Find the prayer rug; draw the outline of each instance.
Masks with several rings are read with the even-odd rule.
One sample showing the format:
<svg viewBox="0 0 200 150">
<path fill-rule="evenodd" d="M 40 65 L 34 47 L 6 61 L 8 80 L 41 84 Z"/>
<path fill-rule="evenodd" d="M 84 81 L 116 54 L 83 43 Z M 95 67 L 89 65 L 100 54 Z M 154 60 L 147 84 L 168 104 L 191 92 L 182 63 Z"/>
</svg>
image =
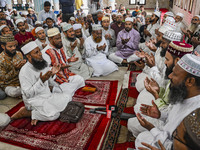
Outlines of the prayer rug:
<svg viewBox="0 0 200 150">
<path fill-rule="evenodd" d="M 89 146 L 93 146 L 95 150 L 101 138 L 105 131 L 105 126 L 109 126 L 110 120 L 104 115 L 96 114 L 92 114 L 86 109 L 84 114 L 81 120 L 77 123 L 63 123 L 58 120 L 46 122 L 40 122 L 35 126 L 31 126 L 30 122 L 30 118 L 19 119 L 12 122 L 6 127 L 0 131 L 0 141 L 30 149 L 43 150 L 71 150 L 84 150 L 89 148 Z M 20 108 L 25 105 L 21 102 L 9 111 L 6 113 L 10 116 L 20 109 Z"/>
<path fill-rule="evenodd" d="M 131 71 L 130 73 L 129 80 L 129 84 L 128 88 L 130 89 L 129 94 L 130 97 L 137 98 L 138 94 L 139 94 L 135 86 L 137 79 L 138 74 L 142 73 L 140 72 L 142 71 Z"/>
<path fill-rule="evenodd" d="M 86 80 L 86 87 L 92 87 L 96 88 L 96 91 L 92 93 L 93 92 L 88 92 L 82 91 L 82 88 L 81 88 L 78 90 L 76 92 L 73 97 L 73 101 L 77 101 L 87 105 L 100 106 L 106 106 L 107 104 L 112 105 L 116 104 L 115 103 L 116 95 L 117 93 L 118 81 L 99 80 L 98 80 Z"/>
</svg>

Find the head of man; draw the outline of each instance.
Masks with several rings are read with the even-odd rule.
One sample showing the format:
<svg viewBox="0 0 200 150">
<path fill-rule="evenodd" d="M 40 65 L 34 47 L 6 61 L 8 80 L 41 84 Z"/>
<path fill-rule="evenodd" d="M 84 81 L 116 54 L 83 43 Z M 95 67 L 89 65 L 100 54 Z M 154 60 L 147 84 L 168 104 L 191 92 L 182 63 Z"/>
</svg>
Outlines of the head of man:
<svg viewBox="0 0 200 150">
<path fill-rule="evenodd" d="M 103 15 L 104 15 L 102 10 L 98 10 L 97 17 L 99 21 L 101 21 L 103 17 Z"/>
<path fill-rule="evenodd" d="M 61 36 L 60 32 L 58 28 L 52 28 L 47 31 L 48 38 L 51 44 L 52 45 L 56 48 L 59 49 L 63 47 Z"/>
<path fill-rule="evenodd" d="M 3 28 L 1 30 L 1 35 L 9 35 L 7 34 L 13 35 L 12 29 L 11 31 L 10 29 L 7 25 L 3 25 Z M 2 27 L 1 25 L 0 29 Z"/>
<path fill-rule="evenodd" d="M 1 19 L 0 22 L 0 26 L 5 25 L 7 25 L 7 21 L 5 19 Z"/>
<path fill-rule="evenodd" d="M 117 24 L 121 24 L 123 20 L 123 15 L 121 14 L 117 14 L 116 20 Z"/>
<path fill-rule="evenodd" d="M 142 11 L 144 11 L 144 6 L 142 4 L 140 7 L 140 11 L 144 12 Z"/>
<path fill-rule="evenodd" d="M 120 13 L 123 14 L 125 14 L 125 6 L 123 4 L 120 9 Z"/>
<path fill-rule="evenodd" d="M 32 8 L 28 8 L 28 12 L 29 14 L 33 14 L 33 12 Z"/>
<path fill-rule="evenodd" d="M 114 14 L 113 12 L 112 17 L 113 22 L 116 22 L 117 18 L 117 14 L 115 12 Z"/>
<path fill-rule="evenodd" d="M 77 18 L 77 23 L 81 24 L 83 27 L 85 23 L 84 17 L 81 17 L 81 16 Z"/>
<path fill-rule="evenodd" d="M 63 32 L 65 36 L 70 42 L 74 42 L 76 39 L 75 31 L 74 30 L 72 25 L 71 24 L 67 24 L 63 26 Z"/>
<path fill-rule="evenodd" d="M 40 40 L 45 40 L 46 39 L 46 35 L 44 29 L 42 27 L 38 27 L 35 29 L 36 37 Z"/>
<path fill-rule="evenodd" d="M 39 47 L 38 46 L 33 40 L 32 42 L 30 42 L 22 47 L 21 49 L 24 54 L 28 60 L 33 66 L 35 68 L 38 70 L 42 70 L 47 67 L 47 62 L 43 59 L 42 54 Z"/>
<path fill-rule="evenodd" d="M 26 32 L 26 31 L 25 28 L 26 30 L 24 20 L 20 19 L 17 19 L 16 22 L 17 28 L 18 28 L 20 32 Z"/>
<path fill-rule="evenodd" d="M 156 42 L 155 46 L 158 47 L 160 47 L 161 41 L 162 43 L 163 33 L 159 31 L 158 32 L 156 38 Z"/>
<path fill-rule="evenodd" d="M 100 43 L 102 40 L 102 27 L 100 25 L 96 25 L 96 24 L 92 26 L 92 36 L 93 40 L 97 43 Z"/>
<path fill-rule="evenodd" d="M 0 19 L 6 19 L 6 16 L 4 12 L 2 11 L 0 11 Z"/>
<path fill-rule="evenodd" d="M 16 40 L 15 40 L 13 35 L 4 35 L 0 37 L 1 46 L 6 54 L 10 57 L 14 57 L 16 54 L 16 48 L 17 44 Z"/>
<path fill-rule="evenodd" d="M 108 7 L 105 8 L 106 13 L 110 13 L 110 8 Z"/>
<path fill-rule="evenodd" d="M 44 4 L 44 8 L 45 12 L 49 12 L 51 7 L 51 3 L 49 1 L 45 1 Z"/>
<path fill-rule="evenodd" d="M 48 28 L 52 28 L 54 23 L 54 20 L 52 18 L 48 17 L 47 19 L 46 17 L 46 23 L 48 27 Z"/>
<path fill-rule="evenodd" d="M 155 24 L 159 19 L 159 17 L 160 13 L 158 12 L 154 12 L 150 18 L 150 21 L 149 21 L 151 24 Z"/>
<path fill-rule="evenodd" d="M 73 28 L 75 32 L 75 36 L 78 38 L 82 38 L 83 37 L 82 30 L 82 25 L 80 24 L 75 24 L 74 23 Z"/>
<path fill-rule="evenodd" d="M 182 13 L 177 13 L 175 17 L 175 22 L 177 23 L 182 21 L 184 16 L 183 15 Z"/>
<path fill-rule="evenodd" d="M 191 21 L 191 25 L 189 26 L 189 30 L 193 33 L 198 27 L 200 23 L 200 20 L 198 16 L 194 16 Z"/>
<path fill-rule="evenodd" d="M 102 20 L 102 26 L 104 29 L 108 29 L 110 24 L 110 19 L 107 17 L 103 17 Z"/>
<path fill-rule="evenodd" d="M 86 20 L 87 18 L 87 22 L 92 23 L 93 18 L 91 14 L 88 14 Z"/>
<path fill-rule="evenodd" d="M 129 17 L 125 19 L 125 30 L 128 32 L 132 30 L 133 26 L 133 18 L 129 18 Z"/>
<path fill-rule="evenodd" d="M 70 17 L 69 22 L 71 25 L 75 24 L 75 18 L 74 17 Z"/>
<path fill-rule="evenodd" d="M 40 21 L 36 21 L 35 24 L 35 28 L 40 27 L 42 27 L 42 25 Z"/>
</svg>

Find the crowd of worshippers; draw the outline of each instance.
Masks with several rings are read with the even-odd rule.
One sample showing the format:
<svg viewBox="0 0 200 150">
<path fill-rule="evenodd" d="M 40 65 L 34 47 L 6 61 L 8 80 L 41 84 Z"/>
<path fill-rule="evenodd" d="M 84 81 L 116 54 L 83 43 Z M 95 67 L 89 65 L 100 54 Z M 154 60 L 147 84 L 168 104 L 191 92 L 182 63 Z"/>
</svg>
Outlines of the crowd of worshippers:
<svg viewBox="0 0 200 150">
<path fill-rule="evenodd" d="M 64 22 L 51 11 L 49 2 L 45 2 L 43 11 L 36 16 L 30 8 L 27 13 L 19 15 L 16 10 L 3 12 L 0 12 L 0 42 L 1 46 L 0 61 L 0 98 L 5 99 L 6 95 L 12 97 L 18 98 L 22 97 L 25 105 L 20 110 L 10 117 L 6 114 L 0 113 L 0 126 L 5 126 L 15 119 L 26 117 L 31 117 L 31 124 L 36 125 L 38 121 L 49 121 L 57 119 L 61 113 L 65 108 L 77 89 L 85 86 L 85 80 L 95 76 L 105 76 L 117 71 L 119 66 L 126 64 L 134 64 L 143 71 L 137 76 L 136 84 L 136 88 L 139 93 L 134 108 L 137 117 L 132 118 L 128 120 L 128 129 L 136 138 L 135 145 L 137 149 L 172 149 L 190 149 L 195 150 L 200 148 L 200 56 L 200 16 L 196 15 L 192 17 L 191 24 L 187 27 L 184 26 L 183 21 L 184 15 L 181 13 L 174 14 L 171 12 L 166 12 L 161 22 L 161 13 L 157 11 L 148 16 L 143 7 L 134 9 L 133 14 L 121 4 L 118 13 L 110 11 L 109 7 L 103 10 L 98 10 L 96 16 L 90 13 L 86 16 L 82 11 L 77 11 L 76 17 L 71 17 L 68 22 Z"/>
</svg>

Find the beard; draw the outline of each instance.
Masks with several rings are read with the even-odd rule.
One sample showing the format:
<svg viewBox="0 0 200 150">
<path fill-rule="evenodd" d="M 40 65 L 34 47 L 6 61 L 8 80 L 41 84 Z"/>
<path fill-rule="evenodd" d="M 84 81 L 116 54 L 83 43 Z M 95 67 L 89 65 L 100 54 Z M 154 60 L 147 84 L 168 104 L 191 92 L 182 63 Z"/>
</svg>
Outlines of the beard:
<svg viewBox="0 0 200 150">
<path fill-rule="evenodd" d="M 8 56 L 13 57 L 16 55 L 16 51 L 13 53 L 12 53 L 5 48 L 5 52 Z"/>
<path fill-rule="evenodd" d="M 76 35 L 76 38 L 82 38 L 83 37 L 81 33 L 80 35 Z"/>
<path fill-rule="evenodd" d="M 160 55 L 161 57 L 165 57 L 166 52 L 168 48 L 162 48 L 161 52 L 160 50 Z"/>
<path fill-rule="evenodd" d="M 118 25 L 119 23 L 120 25 L 121 21 L 116 21 Z"/>
<path fill-rule="evenodd" d="M 172 104 L 182 103 L 186 97 L 187 95 L 187 89 L 185 85 L 185 79 L 180 85 L 176 86 L 172 86 L 170 85 L 169 99 L 169 103 Z"/>
<path fill-rule="evenodd" d="M 163 42 L 161 41 L 157 41 L 157 43 L 155 43 L 155 45 L 157 48 L 161 46 L 159 45 Z"/>
<path fill-rule="evenodd" d="M 131 28 L 126 28 L 124 29 L 128 32 L 131 31 Z"/>
<path fill-rule="evenodd" d="M 154 22 L 154 19 L 150 19 L 149 21 L 150 23 Z"/>
<path fill-rule="evenodd" d="M 96 37 L 94 38 L 93 36 L 93 40 L 97 43 L 100 43 L 102 41 L 102 37 Z"/>
<path fill-rule="evenodd" d="M 41 70 L 47 67 L 47 62 L 43 59 L 44 60 L 39 60 L 32 58 L 32 64 L 37 70 Z"/>
<path fill-rule="evenodd" d="M 76 39 L 75 35 L 74 38 L 67 37 L 67 38 L 70 42 L 74 42 Z"/>
<path fill-rule="evenodd" d="M 174 61 L 172 65 L 168 67 L 166 65 L 165 78 L 165 79 L 169 79 L 169 77 L 168 77 L 173 71 L 174 65 L 175 67 L 174 63 Z"/>
<path fill-rule="evenodd" d="M 190 31 L 193 32 L 197 29 L 198 25 L 199 24 L 196 24 L 192 23 L 189 28 Z"/>
</svg>

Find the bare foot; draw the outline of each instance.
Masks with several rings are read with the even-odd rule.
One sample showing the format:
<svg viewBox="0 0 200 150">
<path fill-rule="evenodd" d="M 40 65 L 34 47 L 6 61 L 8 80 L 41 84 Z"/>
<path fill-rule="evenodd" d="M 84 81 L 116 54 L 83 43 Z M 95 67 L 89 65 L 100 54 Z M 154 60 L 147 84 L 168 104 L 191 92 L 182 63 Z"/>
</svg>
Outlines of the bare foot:
<svg viewBox="0 0 200 150">
<path fill-rule="evenodd" d="M 34 120 L 36 119 L 32 120 L 31 121 L 31 125 L 36 125 L 38 121 L 39 120 Z"/>
<path fill-rule="evenodd" d="M 25 107 L 21 107 L 16 113 L 11 116 L 11 120 L 20 119 L 20 118 L 29 117 L 31 116 L 31 111 L 27 110 Z"/>
</svg>

